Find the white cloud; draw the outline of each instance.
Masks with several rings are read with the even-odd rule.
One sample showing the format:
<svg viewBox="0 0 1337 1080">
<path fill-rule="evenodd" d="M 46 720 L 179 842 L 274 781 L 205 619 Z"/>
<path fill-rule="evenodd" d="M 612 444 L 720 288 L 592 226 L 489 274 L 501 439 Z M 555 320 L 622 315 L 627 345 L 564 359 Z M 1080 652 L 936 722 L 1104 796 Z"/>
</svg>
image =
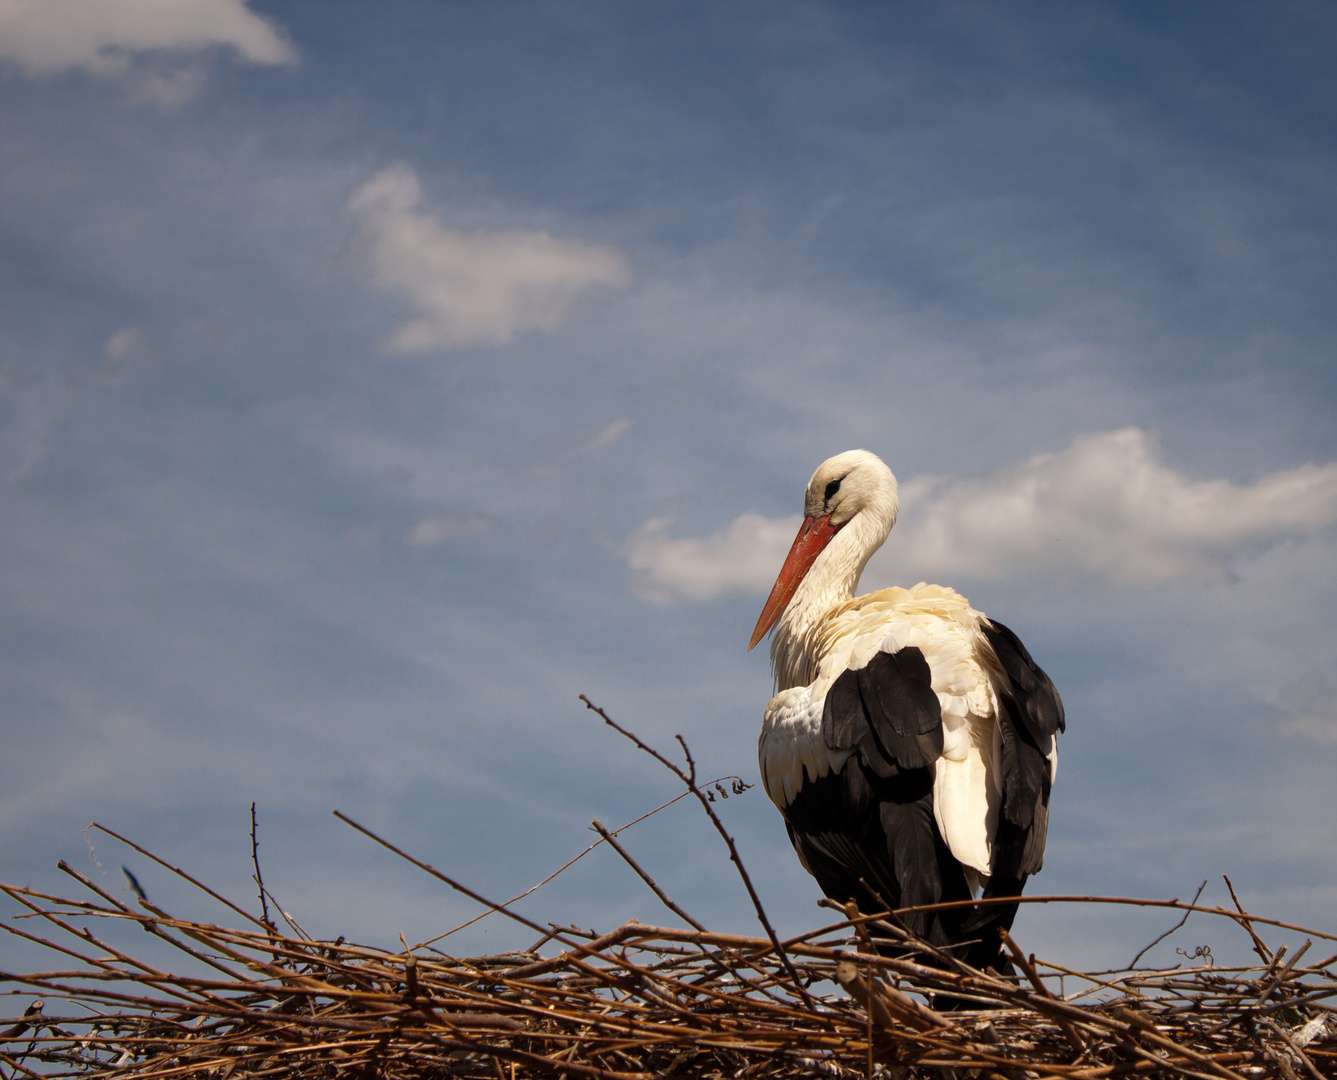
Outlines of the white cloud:
<svg viewBox="0 0 1337 1080">
<path fill-rule="evenodd" d="M 980 481 L 916 477 L 902 486 L 902 519 L 868 574 L 877 580 L 996 579 L 1011 576 L 1041 576 L 1060 581 L 1086 580 L 1109 585 L 1162 583 L 1179 578 L 1220 576 L 1236 560 L 1322 528 L 1337 519 L 1337 463 L 1305 466 L 1268 475 L 1248 485 L 1222 480 L 1193 481 L 1162 463 L 1154 438 L 1137 428 L 1079 436 L 1068 449 L 1004 467 Z M 702 599 L 727 591 L 766 592 L 797 529 L 797 518 L 772 520 L 745 514 L 707 541 L 670 539 L 663 519 L 647 523 L 627 543 L 628 562 L 640 578 L 640 592 L 655 599 L 679 594 Z"/>
<path fill-rule="evenodd" d="M 888 553 L 888 560 L 911 571 L 992 579 L 1024 571 L 1125 583 L 1158 583 L 1181 577 L 1219 574 L 1236 558 L 1317 529 L 1337 519 L 1337 463 L 1320 467 L 1312 464 L 1266 476 L 1249 485 L 1222 480 L 1194 481 L 1163 465 L 1155 439 L 1137 428 L 1079 436 L 1068 449 L 1004 468 L 984 479 L 938 484 L 915 507 Z"/>
<path fill-rule="evenodd" d="M 636 592 L 651 601 L 664 602 L 680 595 L 695 599 L 706 599 L 727 591 L 764 592 L 769 588 L 798 529 L 800 517 L 773 520 L 754 514 L 744 514 L 706 540 L 670 538 L 665 532 L 672 519 L 660 518 L 649 520 L 630 538 L 626 550 L 629 566 L 636 575 Z"/>
<path fill-rule="evenodd" d="M 387 344 L 392 351 L 415 352 L 479 345 L 503 345 L 523 330 L 554 330 L 571 315 L 579 303 L 598 291 L 626 287 L 631 277 L 624 255 L 612 247 L 522 230 L 468 233 L 443 226 L 431 212 L 419 209 L 423 193 L 412 169 L 401 164 L 385 169 L 352 193 L 346 208 L 356 223 L 355 246 L 376 288 L 408 299 L 417 316 L 399 326 Z"/>
<path fill-rule="evenodd" d="M 287 64 L 296 61 L 295 50 L 271 22 L 249 10 L 244 0 L 0 0 L 0 59 L 16 63 L 30 76 L 79 69 L 106 76 L 125 73 L 131 55 L 157 51 L 192 52 L 219 46 L 231 48 L 243 61 L 264 65 Z"/>
<path fill-rule="evenodd" d="M 408 546 L 422 549 L 438 546 L 450 539 L 458 537 L 474 537 L 482 535 L 491 530 L 493 524 L 490 518 L 479 515 L 455 515 L 438 513 L 426 516 L 417 522 L 404 541 Z"/>
</svg>

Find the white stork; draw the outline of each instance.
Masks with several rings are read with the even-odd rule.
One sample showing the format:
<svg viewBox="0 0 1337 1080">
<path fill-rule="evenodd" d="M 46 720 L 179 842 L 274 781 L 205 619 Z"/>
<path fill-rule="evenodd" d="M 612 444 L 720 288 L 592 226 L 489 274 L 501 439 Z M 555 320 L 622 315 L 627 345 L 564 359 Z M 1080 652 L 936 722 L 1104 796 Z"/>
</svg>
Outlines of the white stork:
<svg viewBox="0 0 1337 1080">
<path fill-rule="evenodd" d="M 895 524 L 899 504 L 896 477 L 878 457 L 861 449 L 831 457 L 817 469 L 807 487 L 802 525 L 752 634 L 749 651 L 776 625 L 770 651 L 777 692 L 767 706 L 758 747 L 764 788 L 780 810 L 799 858 L 827 896 L 844 903 L 852 898 L 864 913 L 984 896 L 1019 896 L 1029 875 L 1041 869 L 1056 758 L 1056 733 L 1064 729 L 1064 711 L 1058 692 L 1011 630 L 983 615 L 951 588 L 923 583 L 854 596 L 862 570 Z M 1002 967 L 998 929 L 1010 927 L 1017 906 L 1004 904 L 907 917 L 906 924 L 919 936 L 973 964 Z"/>
</svg>

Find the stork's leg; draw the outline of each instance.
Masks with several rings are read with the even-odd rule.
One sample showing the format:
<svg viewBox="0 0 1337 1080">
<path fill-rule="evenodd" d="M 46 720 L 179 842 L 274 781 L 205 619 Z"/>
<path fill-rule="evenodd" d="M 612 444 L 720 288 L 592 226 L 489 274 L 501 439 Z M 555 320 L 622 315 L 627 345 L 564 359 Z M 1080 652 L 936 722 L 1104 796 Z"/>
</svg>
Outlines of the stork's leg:
<svg viewBox="0 0 1337 1080">
<path fill-rule="evenodd" d="M 1010 930 L 1020 904 L 1014 902 L 979 906 L 968 918 L 964 928 L 966 937 L 976 939 L 963 959 L 972 966 L 982 970 L 991 969 L 1008 978 L 1013 977 L 1013 966 L 1003 950 L 1002 933 Z M 1011 878 L 996 874 L 985 889 L 982 898 L 989 899 L 1020 896 L 1027 880 L 1026 875 Z"/>
</svg>

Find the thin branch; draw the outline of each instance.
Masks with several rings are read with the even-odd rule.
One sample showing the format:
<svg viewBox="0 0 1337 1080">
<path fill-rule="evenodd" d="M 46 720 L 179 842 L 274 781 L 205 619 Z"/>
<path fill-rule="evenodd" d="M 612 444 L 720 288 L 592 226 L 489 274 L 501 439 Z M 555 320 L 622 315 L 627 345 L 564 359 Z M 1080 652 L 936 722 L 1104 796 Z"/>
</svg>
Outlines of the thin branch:
<svg viewBox="0 0 1337 1080">
<path fill-rule="evenodd" d="M 602 838 L 586 848 L 532 887 L 504 902 L 504 906 L 512 905 L 532 894 L 582 859 L 605 842 Z M 615 836 L 667 808 L 688 797 L 693 792 L 684 792 L 622 826 L 611 831 Z M 488 910 L 441 934 L 417 944 L 415 949 L 429 946 L 466 928 L 494 913 L 494 910 Z M 741 785 L 741 778 L 731 775 L 717 778 L 712 784 L 716 784 L 728 780 L 738 781 Z"/>
<path fill-rule="evenodd" d="M 1131 906 L 1192 911 L 1226 917 L 1238 924 L 1242 916 L 1218 906 L 1208 907 L 1204 905 L 1188 904 L 1179 900 L 1161 900 L 1145 898 L 1089 895 L 1054 894 L 1044 895 L 980 898 L 962 901 L 947 901 L 897 909 L 894 914 L 901 915 L 1005 904 L 1086 904 Z M 1337 932 L 1324 932 L 1302 925 L 1245 912 L 1242 917 L 1253 923 L 1301 933 L 1326 940 L 1337 941 Z"/>
<path fill-rule="evenodd" d="M 1170 929 L 1156 938 L 1140 951 L 1136 955 L 1126 966 L 1129 970 L 1136 968 L 1138 961 L 1156 945 L 1173 934 L 1183 926 L 1192 913 L 1192 905 L 1196 904 L 1207 884 L 1206 879 L 1197 890 L 1189 908 L 1179 922 Z"/>
<path fill-rule="evenodd" d="M 253 800 L 250 805 L 251 831 L 250 829 L 253 868 L 254 872 L 253 879 L 257 885 L 260 902 L 262 906 L 262 922 L 272 929 L 276 929 L 269 916 L 266 897 L 266 892 L 258 859 L 258 845 L 256 804 Z"/>
<path fill-rule="evenodd" d="M 688 765 L 688 771 L 684 771 L 634 734 L 613 721 L 603 709 L 594 704 L 582 693 L 580 697 L 588 709 L 596 713 L 611 727 L 661 763 L 681 779 L 694 795 L 729 849 L 730 858 L 745 886 L 758 917 L 778 957 L 792 980 L 795 991 L 813 1011 L 817 1011 L 817 1005 L 804 985 L 782 945 L 765 912 L 763 905 L 743 864 L 734 840 L 712 808 L 708 799 L 696 786 L 696 768 L 685 740 L 680 734 L 675 737 L 683 749 Z"/>
<path fill-rule="evenodd" d="M 482 905 L 496 911 L 533 930 L 546 933 L 548 929 L 512 910 L 505 905 L 491 901 L 423 861 L 418 859 L 335 809 L 333 815 L 382 846 L 446 884 L 454 890 Z M 584 955 L 597 955 L 598 951 L 593 944 L 583 944 L 565 935 L 553 934 L 554 939 L 578 953 Z"/>
<path fill-rule="evenodd" d="M 691 916 L 671 899 L 667 894 L 616 839 L 614 835 L 596 818 L 592 822 L 592 826 L 600 835 L 642 879 L 666 907 L 696 929 L 703 931 L 707 928 Z"/>
<path fill-rule="evenodd" d="M 171 872 L 253 924 L 260 926 L 264 925 L 251 914 L 222 896 L 179 868 L 170 864 L 122 835 L 96 822 L 92 822 L 88 828 L 97 830 L 123 843 Z"/>
<path fill-rule="evenodd" d="M 1236 894 L 1229 876 L 1222 875 L 1239 915 L 1236 920 L 1248 933 L 1253 943 L 1255 951 L 1266 964 L 1271 965 L 1276 960 L 1253 928 L 1252 921 L 1245 911 Z"/>
</svg>

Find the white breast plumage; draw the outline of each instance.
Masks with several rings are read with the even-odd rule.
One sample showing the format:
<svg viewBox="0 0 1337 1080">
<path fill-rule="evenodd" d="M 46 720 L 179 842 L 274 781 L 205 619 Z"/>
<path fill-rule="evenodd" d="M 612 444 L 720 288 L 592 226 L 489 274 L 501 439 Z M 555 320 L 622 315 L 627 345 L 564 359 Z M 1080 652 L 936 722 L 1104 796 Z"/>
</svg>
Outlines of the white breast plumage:
<svg viewBox="0 0 1337 1080">
<path fill-rule="evenodd" d="M 831 752 L 822 740 L 821 727 L 824 692 L 813 695 L 813 687 L 796 687 L 783 691 L 772 698 L 766 710 L 759 740 L 759 763 L 763 784 L 770 798 L 782 810 L 792 802 L 805 782 L 818 780 L 832 771 L 840 771 L 850 752 Z"/>
</svg>

